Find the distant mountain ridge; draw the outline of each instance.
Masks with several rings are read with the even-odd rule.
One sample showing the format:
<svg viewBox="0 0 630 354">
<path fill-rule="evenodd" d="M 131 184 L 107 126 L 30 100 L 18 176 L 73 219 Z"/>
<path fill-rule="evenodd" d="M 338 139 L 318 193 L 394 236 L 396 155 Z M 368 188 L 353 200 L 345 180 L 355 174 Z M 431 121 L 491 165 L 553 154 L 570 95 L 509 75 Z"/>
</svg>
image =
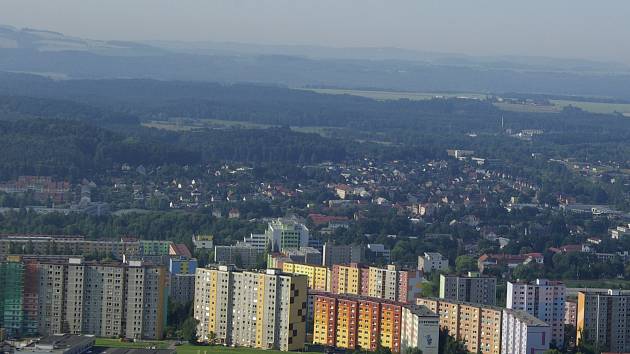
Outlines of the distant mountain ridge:
<svg viewBox="0 0 630 354">
<path fill-rule="evenodd" d="M 19 29 L 9 26 L 0 25 L 0 48 L 5 49 L 30 49 L 42 52 L 50 52 L 73 51 L 87 52 L 100 55 L 123 56 L 127 56 L 156 55 L 163 54 L 167 51 L 141 43 L 122 41 L 106 41 L 86 39 L 67 36 L 61 33 L 52 31 L 32 29 L 28 28 Z"/>
<path fill-rule="evenodd" d="M 562 95 L 591 96 L 630 99 L 630 69 L 627 65 L 583 60 L 533 57 L 475 57 L 457 54 L 436 53 L 394 48 L 333 48 L 313 46 L 288 46 L 230 43 L 148 41 L 138 42 L 93 40 L 66 36 L 57 32 L 0 26 L 0 71 L 37 74 L 60 79 L 107 79 L 116 78 L 194 81 L 209 81 L 223 83 L 250 83 L 296 87 L 331 87 L 423 92 L 447 91 L 454 92 L 501 93 L 512 92 Z"/>
</svg>

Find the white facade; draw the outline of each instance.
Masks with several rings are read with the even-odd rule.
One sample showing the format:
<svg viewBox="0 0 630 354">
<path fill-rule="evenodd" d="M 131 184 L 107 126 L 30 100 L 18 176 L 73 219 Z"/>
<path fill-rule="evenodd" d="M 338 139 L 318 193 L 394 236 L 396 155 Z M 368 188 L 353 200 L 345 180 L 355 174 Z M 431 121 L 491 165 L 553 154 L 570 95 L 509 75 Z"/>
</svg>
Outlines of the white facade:
<svg viewBox="0 0 630 354">
<path fill-rule="evenodd" d="M 243 243 L 245 245 L 250 246 L 260 251 L 264 251 L 266 250 L 267 240 L 267 236 L 264 234 L 255 234 L 251 233 L 249 237 L 245 237 Z"/>
<path fill-rule="evenodd" d="M 401 352 L 404 353 L 407 348 L 419 348 L 423 354 L 438 354 L 439 336 L 439 316 L 429 310 L 425 307 L 420 305 L 405 305 L 402 309 L 401 332 Z"/>
<path fill-rule="evenodd" d="M 507 301 L 506 306 L 508 309 L 521 310 L 526 312 L 551 326 L 551 339 L 555 342 L 557 346 L 562 346 L 564 342 L 565 295 L 566 289 L 564 283 L 551 281 L 544 279 L 537 279 L 536 282 L 530 284 L 526 283 L 512 282 L 508 282 L 507 287 Z"/>
<path fill-rule="evenodd" d="M 426 273 L 436 271 L 448 270 L 448 259 L 443 257 L 440 253 L 434 252 L 424 253 L 424 256 L 418 256 L 418 269 Z"/>
<path fill-rule="evenodd" d="M 548 350 L 551 338 L 551 327 L 547 324 L 532 316 L 523 311 L 516 310 L 504 309 L 502 317 L 501 340 L 501 354 L 541 354 Z"/>
<path fill-rule="evenodd" d="M 194 235 L 192 240 L 195 247 L 195 248 L 200 249 L 213 249 L 214 245 L 213 241 L 213 237 L 209 235 Z"/>
<path fill-rule="evenodd" d="M 268 223 L 268 227 L 265 234 L 268 242 L 272 247 L 272 251 L 281 251 L 286 248 L 299 248 L 308 246 L 309 240 L 309 231 L 307 227 L 293 219 L 281 219 L 276 219 Z"/>
</svg>

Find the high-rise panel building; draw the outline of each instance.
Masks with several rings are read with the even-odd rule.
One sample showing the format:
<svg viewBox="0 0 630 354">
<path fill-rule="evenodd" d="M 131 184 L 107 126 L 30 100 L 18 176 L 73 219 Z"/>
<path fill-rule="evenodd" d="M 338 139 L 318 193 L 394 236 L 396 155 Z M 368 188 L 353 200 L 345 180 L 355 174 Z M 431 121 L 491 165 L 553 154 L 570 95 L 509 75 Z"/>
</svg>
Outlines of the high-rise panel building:
<svg viewBox="0 0 630 354">
<path fill-rule="evenodd" d="M 336 294 L 350 294 L 367 296 L 402 302 L 413 302 L 420 292 L 420 285 L 422 277 L 419 271 L 413 270 L 402 270 L 393 265 L 389 265 L 384 268 L 363 266 L 359 264 L 352 264 L 348 265 L 333 265 L 330 290 Z"/>
<path fill-rule="evenodd" d="M 467 276 L 448 275 L 440 274 L 440 280 L 439 297 L 443 299 L 453 300 L 490 305 L 496 305 L 496 278 L 487 276 L 483 276 L 473 272 L 469 272 Z"/>
<path fill-rule="evenodd" d="M 336 245 L 331 242 L 326 242 L 323 246 L 323 259 L 322 264 L 325 266 L 331 267 L 335 264 L 347 265 L 353 263 L 362 263 L 365 259 L 365 250 L 363 246 L 355 244 L 351 245 Z"/>
<path fill-rule="evenodd" d="M 79 334 L 84 333 L 105 337 L 121 337 L 133 339 L 158 339 L 162 337 L 166 319 L 166 309 L 168 297 L 167 272 L 166 267 L 144 264 L 138 261 L 132 261 L 127 264 L 114 262 L 110 263 L 86 262 L 79 258 L 71 258 L 66 262 L 41 262 L 37 264 L 38 286 L 38 332 L 42 335 L 49 335 L 61 333 Z"/>
<path fill-rule="evenodd" d="M 293 248 L 307 247 L 309 242 L 309 231 L 304 224 L 299 223 L 296 219 L 281 218 L 280 219 L 276 219 L 268 223 L 268 227 L 265 233 L 267 240 L 267 244 L 270 245 L 271 251 L 278 252 Z"/>
<path fill-rule="evenodd" d="M 331 272 L 329 268 L 322 266 L 318 266 L 307 264 L 303 264 L 283 262 L 282 267 L 283 272 L 290 274 L 301 275 L 307 276 L 308 280 L 308 288 L 317 291 L 330 291 Z"/>
<path fill-rule="evenodd" d="M 419 348 L 423 354 L 438 354 L 439 346 L 439 316 L 423 306 L 410 304 L 403 306 L 402 311 L 401 344 L 401 352 L 404 353 L 407 348 Z"/>
<path fill-rule="evenodd" d="M 360 349 L 371 351 L 375 351 L 379 346 L 390 349 L 393 353 L 400 353 L 404 344 L 406 348 L 413 347 L 419 348 L 425 353 L 437 353 L 439 332 L 437 315 L 420 306 L 403 304 L 398 302 L 370 297 L 351 295 L 327 294 L 316 294 L 314 299 L 313 334 L 313 343 L 351 350 Z"/>
<path fill-rule="evenodd" d="M 437 271 L 444 271 L 448 270 L 449 264 L 447 258 L 443 257 L 440 253 L 434 252 L 428 252 L 423 255 L 418 257 L 418 269 L 426 273 Z"/>
<path fill-rule="evenodd" d="M 37 300 L 37 273 L 36 264 L 30 262 L 28 263 L 21 262 L 19 258 L 14 258 L 0 263 L 0 284 L 2 284 L 0 291 L 0 326 L 4 331 L 4 335 L 9 338 L 28 336 L 35 336 L 37 333 L 37 321 L 38 317 Z"/>
<path fill-rule="evenodd" d="M 473 353 L 494 354 L 501 354 L 501 340 L 502 308 L 486 305 L 468 303 L 454 300 L 446 300 L 434 298 L 418 298 L 417 304 L 425 306 L 431 311 L 439 315 L 440 327 L 449 331 L 449 334 L 464 342 L 468 351 Z"/>
<path fill-rule="evenodd" d="M 618 290 L 608 290 L 607 292 L 599 291 L 587 291 L 578 293 L 577 314 L 577 340 L 578 344 L 582 343 L 586 341 L 593 343 L 599 348 L 605 348 L 611 352 L 630 352 L 630 294 L 622 292 Z"/>
<path fill-rule="evenodd" d="M 215 246 L 214 251 L 214 261 L 216 264 L 227 265 L 235 265 L 240 268 L 245 269 L 251 269 L 256 267 L 264 258 L 265 250 L 264 245 L 261 249 L 241 242 L 231 246 Z"/>
<path fill-rule="evenodd" d="M 517 310 L 504 309 L 503 312 L 501 335 L 502 340 L 501 345 L 501 354 L 543 354 L 548 350 L 551 339 L 551 329 L 548 324 L 523 311 Z"/>
<path fill-rule="evenodd" d="M 565 295 L 566 289 L 564 284 L 560 282 L 543 279 L 538 279 L 533 283 L 513 282 L 508 282 L 507 287 L 507 308 L 511 309 L 524 311 L 550 325 L 552 340 L 558 346 L 562 346 L 564 342 Z"/>
<path fill-rule="evenodd" d="M 279 270 L 269 269 L 264 273 L 250 272 L 238 272 L 225 266 L 221 266 L 217 269 L 197 268 L 195 286 L 194 317 L 198 321 L 197 333 L 199 340 L 207 342 L 214 341 L 222 344 L 267 349 L 276 349 L 286 351 L 303 349 L 305 340 L 307 308 L 307 276 L 285 274 Z"/>
</svg>

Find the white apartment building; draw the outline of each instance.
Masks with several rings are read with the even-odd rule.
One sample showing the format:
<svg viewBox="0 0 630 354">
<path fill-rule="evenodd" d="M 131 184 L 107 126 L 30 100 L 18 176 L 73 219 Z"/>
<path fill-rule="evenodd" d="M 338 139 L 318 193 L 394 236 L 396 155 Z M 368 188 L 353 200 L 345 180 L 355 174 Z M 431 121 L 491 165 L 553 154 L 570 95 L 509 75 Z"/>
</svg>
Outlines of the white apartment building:
<svg viewBox="0 0 630 354">
<path fill-rule="evenodd" d="M 434 252 L 430 252 L 428 253 L 424 253 L 424 255 L 418 257 L 418 269 L 426 273 L 437 271 L 443 271 L 448 270 L 449 265 L 448 264 L 448 259 L 443 257 L 440 253 Z"/>
<path fill-rule="evenodd" d="M 410 304 L 402 307 L 401 330 L 401 352 L 404 353 L 407 348 L 419 348 L 423 354 L 438 354 L 439 338 L 439 316 L 424 306 Z"/>
<path fill-rule="evenodd" d="M 565 306 L 566 289 L 563 283 L 555 281 L 550 281 L 546 279 L 537 279 L 534 283 L 512 282 L 508 282 L 507 287 L 507 301 L 506 305 L 508 309 L 521 310 L 526 312 L 551 326 L 551 338 L 557 346 L 562 346 L 564 342 L 564 328 Z"/>
<path fill-rule="evenodd" d="M 551 340 L 551 329 L 550 325 L 523 311 L 517 310 L 504 309 L 502 316 L 501 341 L 501 354 L 542 354 L 549 349 L 549 345 Z"/>
</svg>

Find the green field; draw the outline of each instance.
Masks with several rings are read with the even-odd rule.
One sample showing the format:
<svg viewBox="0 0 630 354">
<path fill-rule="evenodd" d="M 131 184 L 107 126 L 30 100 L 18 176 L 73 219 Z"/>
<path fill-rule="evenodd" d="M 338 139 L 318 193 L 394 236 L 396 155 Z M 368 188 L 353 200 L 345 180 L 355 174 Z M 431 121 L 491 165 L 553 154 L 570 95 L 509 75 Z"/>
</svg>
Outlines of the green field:
<svg viewBox="0 0 630 354">
<path fill-rule="evenodd" d="M 177 346 L 177 354 L 257 354 L 266 353 L 277 354 L 282 352 L 275 350 L 265 350 L 249 348 L 233 348 L 221 346 L 198 346 L 187 344 L 185 345 Z"/>
<path fill-rule="evenodd" d="M 163 121 L 152 121 L 141 124 L 146 127 L 172 131 L 192 131 L 207 128 L 230 128 L 253 129 L 266 129 L 274 126 L 272 125 L 249 122 L 212 119 L 191 119 Z M 326 137 L 330 136 L 332 131 L 340 128 L 334 127 L 325 127 L 305 126 L 303 127 L 293 126 L 289 128 L 296 132 L 317 134 Z"/>
<path fill-rule="evenodd" d="M 158 349 L 164 349 L 168 347 L 169 343 L 166 341 L 147 341 L 127 342 L 123 342 L 118 339 L 102 338 L 96 338 L 95 342 L 95 346 L 101 347 L 122 348 L 127 348 L 138 349 L 151 347 L 155 347 Z"/>
<path fill-rule="evenodd" d="M 544 106 L 504 103 L 497 103 L 494 105 L 503 110 L 509 111 L 539 113 L 552 113 L 561 111 L 565 107 L 570 105 L 594 113 L 599 113 L 608 114 L 616 112 L 622 113 L 626 116 L 630 116 L 630 104 L 621 104 L 594 102 L 588 102 L 565 100 L 551 100 L 552 106 Z M 444 97 L 448 98 L 459 97 L 463 97 L 481 99 L 485 99 L 487 95 L 478 93 L 446 93 L 424 92 L 406 92 L 384 91 L 354 90 L 350 89 L 302 89 L 324 94 L 343 94 L 359 96 L 379 100 L 396 100 L 400 99 L 419 100 L 426 100 L 438 97 Z"/>
<path fill-rule="evenodd" d="M 358 96 L 379 100 L 396 100 L 400 99 L 419 100 L 427 100 L 439 97 L 451 98 L 456 97 L 463 97 L 481 99 L 486 99 L 486 94 L 468 93 L 442 93 L 420 92 L 407 92 L 385 91 L 358 90 L 344 89 L 313 89 L 301 88 L 304 90 L 325 94 L 331 94 L 342 95 L 344 94 Z"/>
<path fill-rule="evenodd" d="M 593 113 L 601 113 L 605 114 L 617 112 L 627 115 L 630 114 L 630 104 L 601 103 L 599 102 L 581 102 L 577 101 L 557 100 L 552 100 L 551 102 L 560 107 L 565 107 L 571 105 Z"/>
</svg>

